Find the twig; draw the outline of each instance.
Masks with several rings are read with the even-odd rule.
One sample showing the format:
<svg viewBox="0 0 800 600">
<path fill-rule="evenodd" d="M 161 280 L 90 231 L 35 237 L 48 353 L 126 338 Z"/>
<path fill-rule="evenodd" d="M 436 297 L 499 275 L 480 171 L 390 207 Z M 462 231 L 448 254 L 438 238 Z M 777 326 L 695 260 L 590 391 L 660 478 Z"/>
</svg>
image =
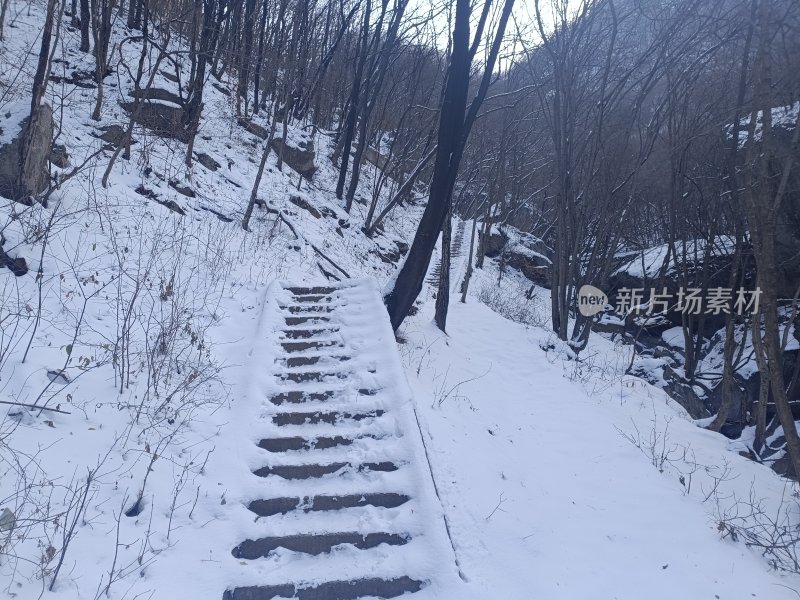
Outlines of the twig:
<svg viewBox="0 0 800 600">
<path fill-rule="evenodd" d="M 487 522 L 488 522 L 495 513 L 499 510 L 502 512 L 506 512 L 499 507 L 505 502 L 504 496 L 505 495 L 501 492 L 499 501 L 489 515 L 485 518 Z"/>
<path fill-rule="evenodd" d="M 94 471 L 89 471 L 81 500 L 71 524 L 69 530 L 64 537 L 64 545 L 61 551 L 58 563 L 55 570 L 50 584 L 48 590 L 52 591 L 56 581 L 59 572 L 62 565 L 69 545 L 74 535 L 75 528 L 84 510 L 88 494 L 93 479 Z"/>
</svg>

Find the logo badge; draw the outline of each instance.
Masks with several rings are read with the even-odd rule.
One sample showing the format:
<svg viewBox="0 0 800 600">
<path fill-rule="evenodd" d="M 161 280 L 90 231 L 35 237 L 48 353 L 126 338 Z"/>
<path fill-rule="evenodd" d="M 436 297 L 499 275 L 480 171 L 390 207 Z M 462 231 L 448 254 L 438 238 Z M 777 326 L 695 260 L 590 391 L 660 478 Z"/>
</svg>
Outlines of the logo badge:
<svg viewBox="0 0 800 600">
<path fill-rule="evenodd" d="M 591 285 L 586 284 L 581 287 L 578 292 L 578 309 L 581 314 L 586 317 L 590 317 L 602 311 L 608 303 L 608 299 L 605 293 L 601 290 Z"/>
</svg>

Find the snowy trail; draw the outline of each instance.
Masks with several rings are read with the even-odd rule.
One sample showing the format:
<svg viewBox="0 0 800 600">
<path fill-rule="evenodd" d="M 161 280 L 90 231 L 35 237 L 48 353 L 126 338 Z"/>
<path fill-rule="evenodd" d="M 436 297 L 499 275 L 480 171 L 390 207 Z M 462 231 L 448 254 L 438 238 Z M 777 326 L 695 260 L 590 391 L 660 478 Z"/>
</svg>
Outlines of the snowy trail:
<svg viewBox="0 0 800 600">
<path fill-rule="evenodd" d="M 397 354 L 392 331 L 375 283 L 364 281 L 324 287 L 277 287 L 265 310 L 266 334 L 275 340 L 271 373 L 254 384 L 249 402 L 260 402 L 259 415 L 252 424 L 248 450 L 251 478 L 259 483 L 241 496 L 251 521 L 238 529 L 246 534 L 231 551 L 240 566 L 224 593 L 223 600 L 263 600 L 289 597 L 304 600 L 354 600 L 360 598 L 391 598 L 411 592 L 415 598 L 442 598 L 443 586 L 455 580 L 456 571 L 439 504 L 431 480 L 408 389 Z"/>
</svg>

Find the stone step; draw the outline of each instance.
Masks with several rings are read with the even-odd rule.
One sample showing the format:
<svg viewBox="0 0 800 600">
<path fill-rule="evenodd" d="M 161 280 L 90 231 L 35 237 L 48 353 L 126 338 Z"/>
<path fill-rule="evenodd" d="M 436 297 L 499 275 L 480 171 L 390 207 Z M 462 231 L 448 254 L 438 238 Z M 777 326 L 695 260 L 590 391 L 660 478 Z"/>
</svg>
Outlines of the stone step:
<svg viewBox="0 0 800 600">
<path fill-rule="evenodd" d="M 325 340 L 321 341 L 288 342 L 281 343 L 282 348 L 288 353 L 299 352 L 314 349 L 324 349 L 328 350 L 334 348 L 341 348 L 345 347 L 338 341 L 334 340 Z"/>
<path fill-rule="evenodd" d="M 274 395 L 270 398 L 270 402 L 276 405 L 280 405 L 284 403 L 299 403 L 313 401 L 323 401 L 332 398 L 337 393 L 333 391 L 315 392 L 307 392 L 296 390 L 294 390 Z"/>
<path fill-rule="evenodd" d="M 384 411 L 380 409 L 363 413 L 335 412 L 325 412 L 321 411 L 311 412 L 289 412 L 276 414 L 272 418 L 273 423 L 280 426 L 289 425 L 298 425 L 323 423 L 334 424 L 339 421 L 346 420 L 360 421 L 366 419 L 379 417 L 383 415 Z"/>
<path fill-rule="evenodd" d="M 299 302 L 318 302 L 327 296 L 320 294 L 315 294 L 301 295 L 295 294 L 294 301 Z"/>
<path fill-rule="evenodd" d="M 308 392 L 300 390 L 293 390 L 274 395 L 270 398 L 270 402 L 276 405 L 280 405 L 284 403 L 298 403 L 318 401 L 324 401 L 334 397 L 338 394 L 341 394 L 343 390 L 331 390 L 320 392 Z M 373 396 L 379 392 L 379 389 L 360 388 L 357 394 L 367 396 Z"/>
<path fill-rule="evenodd" d="M 329 294 L 334 292 L 338 288 L 322 286 L 306 287 L 299 287 L 290 287 L 284 288 L 294 295 L 321 294 Z"/>
<path fill-rule="evenodd" d="M 351 468 L 359 472 L 392 472 L 397 470 L 398 466 L 391 461 L 365 463 L 357 465 L 346 462 L 341 462 L 325 464 L 285 465 L 268 466 L 257 469 L 254 474 L 260 477 L 276 476 L 288 480 L 319 478 L 340 471 L 346 468 Z"/>
<path fill-rule="evenodd" d="M 301 356 L 282 358 L 277 360 L 283 361 L 286 367 L 291 368 L 307 366 L 311 366 L 319 363 L 319 361 L 324 359 L 337 360 L 341 362 L 350 360 L 350 357 L 345 355 L 332 356 L 324 355 L 319 355 L 317 356 Z"/>
<path fill-rule="evenodd" d="M 424 583 L 406 576 L 392 579 L 373 578 L 325 582 L 311 587 L 299 587 L 294 584 L 286 584 L 274 586 L 253 586 L 236 588 L 225 592 L 222 600 L 275 600 L 279 598 L 302 600 L 357 600 L 361 598 L 377 598 L 390 599 L 409 593 L 414 593 L 422 589 Z"/>
<path fill-rule="evenodd" d="M 242 542 L 233 549 L 232 554 L 235 558 L 251 560 L 268 557 L 271 553 L 280 548 L 295 552 L 316 555 L 330 552 L 335 547 L 341 545 L 349 545 L 361 550 L 373 548 L 382 544 L 395 545 L 405 545 L 408 541 L 410 536 L 397 534 L 380 532 L 365 534 L 354 532 L 338 532 L 336 533 L 305 534 L 275 537 L 265 537 L 254 540 L 248 539 Z"/>
<path fill-rule="evenodd" d="M 282 332 L 285 338 L 290 339 L 305 339 L 317 336 L 331 335 L 339 331 L 338 327 L 334 328 L 329 328 L 303 329 L 283 330 Z"/>
<path fill-rule="evenodd" d="M 333 311 L 333 307 L 320 305 L 285 305 L 280 307 L 281 309 L 286 310 L 293 314 L 302 313 L 329 313 Z"/>
<path fill-rule="evenodd" d="M 309 439 L 298 436 L 263 439 L 259 441 L 258 446 L 263 449 L 273 453 L 297 450 L 321 450 L 341 446 L 351 445 L 357 439 L 371 438 L 378 439 L 376 436 L 368 435 L 360 438 L 355 438 L 340 436 L 325 436 Z"/>
<path fill-rule="evenodd" d="M 300 383 L 315 382 L 320 383 L 332 379 L 347 379 L 351 374 L 347 372 L 334 372 L 302 371 L 300 372 L 294 372 L 284 373 L 279 376 L 280 381 L 290 381 L 296 383 Z"/>
<path fill-rule="evenodd" d="M 294 326 L 309 323 L 314 324 L 330 322 L 331 318 L 327 317 L 319 315 L 320 316 L 303 316 L 285 317 L 285 321 L 288 326 Z"/>
<path fill-rule="evenodd" d="M 402 505 L 410 500 L 409 496 L 396 493 L 369 493 L 365 494 L 359 494 L 335 496 L 289 497 L 254 500 L 248 504 L 248 509 L 259 516 L 265 517 L 283 514 L 296 510 L 311 511 L 334 511 L 349 508 L 356 508 L 368 506 L 387 508 L 394 508 Z"/>
</svg>

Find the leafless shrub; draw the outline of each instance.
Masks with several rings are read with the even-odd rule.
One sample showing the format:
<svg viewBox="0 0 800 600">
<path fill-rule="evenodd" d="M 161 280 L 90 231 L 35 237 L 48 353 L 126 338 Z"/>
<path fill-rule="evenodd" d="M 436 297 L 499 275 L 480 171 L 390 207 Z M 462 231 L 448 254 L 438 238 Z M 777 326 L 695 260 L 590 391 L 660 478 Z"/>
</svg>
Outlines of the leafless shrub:
<svg viewBox="0 0 800 600">
<path fill-rule="evenodd" d="M 733 494 L 723 508 L 723 501 L 718 499 L 714 504 L 717 529 L 722 537 L 741 542 L 759 552 L 774 569 L 794 573 L 800 573 L 800 495 L 796 483 L 787 480 L 782 494 L 777 505 L 770 506 L 766 500 L 758 494 L 752 483 L 747 497 L 742 499 Z"/>
<path fill-rule="evenodd" d="M 528 294 L 530 287 L 506 278 L 499 283 L 495 281 L 484 280 L 478 288 L 477 299 L 502 316 L 512 321 L 535 327 L 544 327 L 546 316 L 544 311 L 538 310 L 536 300 Z"/>
</svg>

